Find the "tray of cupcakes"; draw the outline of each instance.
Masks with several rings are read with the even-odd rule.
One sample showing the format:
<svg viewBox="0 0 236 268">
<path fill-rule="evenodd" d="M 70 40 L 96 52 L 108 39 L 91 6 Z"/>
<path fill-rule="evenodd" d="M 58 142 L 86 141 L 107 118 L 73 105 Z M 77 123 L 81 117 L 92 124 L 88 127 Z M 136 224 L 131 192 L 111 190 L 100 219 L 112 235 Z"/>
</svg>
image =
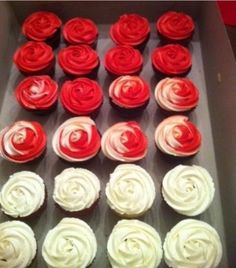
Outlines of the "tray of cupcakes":
<svg viewBox="0 0 236 268">
<path fill-rule="evenodd" d="M 66 268 L 100 267 L 129 268 L 183 267 L 202 268 L 228 267 L 223 253 L 224 243 L 221 220 L 216 225 L 212 217 L 220 208 L 214 159 L 211 155 L 213 147 L 210 124 L 204 80 L 201 49 L 197 38 L 198 30 L 192 17 L 186 13 L 173 10 L 164 12 L 152 23 L 145 16 L 134 13 L 119 14 L 109 25 L 96 24 L 92 19 L 79 14 L 66 20 L 54 12 L 39 10 L 30 14 L 22 22 L 18 45 L 13 57 L 13 64 L 10 80 L 14 88 L 7 88 L 2 107 L 6 116 L 1 122 L 5 124 L 0 133 L 0 148 L 2 176 L 0 195 L 1 214 L 0 233 L 0 268 L 44 267 Z"/>
</svg>

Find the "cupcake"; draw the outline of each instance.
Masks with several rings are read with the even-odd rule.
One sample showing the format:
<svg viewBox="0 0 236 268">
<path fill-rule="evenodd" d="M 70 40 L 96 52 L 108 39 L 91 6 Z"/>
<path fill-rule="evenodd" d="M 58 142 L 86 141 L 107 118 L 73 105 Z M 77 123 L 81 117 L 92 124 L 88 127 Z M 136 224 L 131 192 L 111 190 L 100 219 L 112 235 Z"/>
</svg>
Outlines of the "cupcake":
<svg viewBox="0 0 236 268">
<path fill-rule="evenodd" d="M 80 168 L 67 168 L 61 173 L 55 177 L 55 181 L 53 193 L 53 198 L 57 205 L 58 205 L 65 211 L 70 213 L 74 213 L 83 214 L 86 212 L 90 212 L 92 208 L 94 208 L 99 198 L 100 192 L 100 182 L 96 175 L 90 171 L 86 169 Z"/>
<path fill-rule="evenodd" d="M 28 41 L 28 42 L 24 44 L 16 50 L 13 59 L 16 66 L 21 72 L 24 75 L 54 75 L 55 60 L 52 48 L 45 43 L 43 42 Z"/>
<path fill-rule="evenodd" d="M 186 157 L 191 156 L 195 154 L 199 151 L 201 144 L 201 135 L 199 131 L 193 123 L 185 116 L 180 115 L 178 116 L 171 116 L 163 120 L 157 127 L 155 133 L 155 141 L 157 146 L 163 153 L 174 156 L 181 157 Z"/>
<path fill-rule="evenodd" d="M 122 76 L 113 81 L 109 88 L 109 96 L 110 102 L 113 107 L 120 112 L 125 115 L 134 115 L 138 113 L 143 111 L 149 103 L 150 95 L 150 91 L 149 86 L 145 80 L 138 76 L 133 76 L 125 75 L 127 76 Z"/>
<path fill-rule="evenodd" d="M 97 40 L 98 36 L 98 29 L 95 23 L 91 20 L 87 18 L 77 17 L 75 17 L 66 22 L 63 28 L 63 36 L 67 44 L 76 45 L 81 44 L 85 44 L 90 46 L 94 46 Z"/>
<path fill-rule="evenodd" d="M 19 221 L 7 221 L 0 224 L 0 257 L 1 255 L 0 264 L 0 268 L 11 268 L 15 267 L 20 268 L 24 268 L 29 267 L 36 255 L 37 246 L 35 237 L 33 231 L 30 226 L 23 222 Z"/>
<path fill-rule="evenodd" d="M 76 218 L 63 218 L 55 227 L 48 232 L 43 243 L 42 250 L 42 256 L 48 267 L 65 267 L 69 268 L 76 267 L 88 267 L 93 261 L 96 255 L 97 249 L 97 243 L 95 235 L 93 231 L 86 222 Z"/>
<path fill-rule="evenodd" d="M 186 76 L 189 71 L 190 71 L 192 64 L 192 57 L 190 52 L 186 47 L 176 44 L 170 44 L 168 45 L 162 46 L 155 49 L 154 50 L 151 57 L 153 69 L 160 76 Z"/>
<path fill-rule="evenodd" d="M 120 122 L 115 124 L 111 127 L 105 131 L 106 132 L 102 135 L 101 146 L 102 150 L 105 156 L 109 159 L 124 162 L 134 162 L 140 160 L 145 157 L 147 153 L 148 141 L 146 135 L 142 132 L 141 128 L 137 122 L 133 121 L 127 122 Z"/>
<path fill-rule="evenodd" d="M 0 194 L 0 200 L 1 210 L 6 214 L 12 217 L 16 218 L 21 217 L 21 218 L 30 216 L 37 213 L 39 209 L 43 206 L 45 199 L 45 186 L 43 180 L 40 176 L 33 172 L 27 171 L 21 171 L 14 174 L 10 176 L 9 180 L 2 186 Z"/>
<path fill-rule="evenodd" d="M 103 92 L 99 84 L 94 80 L 87 78 L 78 78 L 72 81 L 67 81 L 63 84 L 60 95 L 60 99 L 64 109 L 71 113 L 75 115 L 85 115 L 96 116 L 103 102 Z"/>
<path fill-rule="evenodd" d="M 177 212 L 184 215 L 189 216 L 196 216 L 204 212 L 210 205 L 214 197 L 215 190 L 213 180 L 211 176 L 205 168 L 198 166 L 193 165 L 193 166 L 178 165 L 167 173 L 164 177 L 162 184 L 162 192 L 164 199 L 170 207 L 171 207 Z"/>
<path fill-rule="evenodd" d="M 144 17 L 137 14 L 125 14 L 121 16 L 120 16 L 119 20 L 112 25 L 110 29 L 110 35 L 113 41 L 118 45 L 125 45 L 132 46 L 138 48 L 144 48 L 145 43 L 148 41 L 150 34 L 150 28 L 148 20 Z"/>
<path fill-rule="evenodd" d="M 45 42 L 47 43 L 54 48 L 55 48 L 59 45 L 60 39 L 60 30 L 62 23 L 58 16 L 55 14 L 51 12 L 45 11 L 39 11 L 33 13 L 27 17 L 23 23 L 22 28 L 22 32 L 26 37 L 29 40 L 41 42 Z"/>
<path fill-rule="evenodd" d="M 194 32 L 195 26 L 192 18 L 188 15 L 182 12 L 169 11 L 165 13 L 157 20 L 156 25 L 156 27 L 158 34 L 163 42 L 168 43 L 172 42 L 176 43 L 187 44 L 191 39 Z"/>
<path fill-rule="evenodd" d="M 179 268 L 186 267 L 197 268 L 202 267 L 216 268 L 219 264 L 222 257 L 222 247 L 219 235 L 213 227 L 203 221 L 191 219 L 185 219 L 176 224 L 167 234 L 164 243 L 163 247 L 164 251 L 164 257 L 166 264 L 170 267 Z"/>
<path fill-rule="evenodd" d="M 161 261 L 163 253 L 162 250 L 162 246 L 160 236 L 154 228 L 148 224 L 138 220 L 120 220 L 115 226 L 112 231 L 110 235 L 107 243 L 107 247 L 108 257 L 112 268 L 124 268 L 131 267 L 154 268 L 158 267 Z"/>
<path fill-rule="evenodd" d="M 24 163 L 29 162 L 37 158 L 42 155 L 46 148 L 47 137 L 45 132 L 42 126 L 38 122 L 32 121 L 17 121 L 1 130 L 0 135 L 0 156 L 9 161 L 17 163 Z"/>
<path fill-rule="evenodd" d="M 79 162 L 88 160 L 94 157 L 99 152 L 100 148 L 100 135 L 96 127 L 95 121 L 88 117 L 84 117 L 74 117 L 67 120 L 61 125 L 59 127 L 56 131 L 53 137 L 52 142 L 52 146 L 55 153 L 61 158 L 67 161 L 72 162 Z"/>
<path fill-rule="evenodd" d="M 29 111 L 40 113 L 44 113 L 52 110 L 56 107 L 58 95 L 58 87 L 57 83 L 48 76 L 44 75 L 40 76 L 34 76 L 28 77 L 21 81 L 17 86 L 15 91 L 15 95 L 18 102 L 23 108 Z"/>
<path fill-rule="evenodd" d="M 139 74 L 142 68 L 143 64 L 143 58 L 139 50 L 132 48 L 134 47 L 126 46 L 118 46 L 112 48 L 108 50 L 105 56 L 104 62 L 105 68 L 112 76 L 131 75 Z"/>
<path fill-rule="evenodd" d="M 166 78 L 159 81 L 155 88 L 155 93 L 154 91 L 156 101 L 158 104 L 164 111 L 177 113 L 180 112 L 185 112 L 193 110 L 198 104 L 199 98 L 199 92 L 198 88 L 194 85 L 192 81 L 187 78 L 180 78 L 176 77 L 174 78 Z"/>
<path fill-rule="evenodd" d="M 142 216 L 145 212 L 149 210 L 153 204 L 156 195 L 155 186 L 152 177 L 148 174 L 146 170 L 139 166 L 134 164 L 122 164 L 118 165 L 110 176 L 110 179 L 106 186 L 106 192 L 107 202 L 111 209 L 121 216 L 127 218 L 133 218 Z"/>
<path fill-rule="evenodd" d="M 84 76 L 88 76 L 95 77 L 97 73 L 99 66 L 99 58 L 95 50 L 93 50 L 90 46 L 86 45 L 71 45 L 60 50 L 58 56 L 58 61 L 60 66 L 66 75 L 72 76 L 73 77 Z"/>
</svg>

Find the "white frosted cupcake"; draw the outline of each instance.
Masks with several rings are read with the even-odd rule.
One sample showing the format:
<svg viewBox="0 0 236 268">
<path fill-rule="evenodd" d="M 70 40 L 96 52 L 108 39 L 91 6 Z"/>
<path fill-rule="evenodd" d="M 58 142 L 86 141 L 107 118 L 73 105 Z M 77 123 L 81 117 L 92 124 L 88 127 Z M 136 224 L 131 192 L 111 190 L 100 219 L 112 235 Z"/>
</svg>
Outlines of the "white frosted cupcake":
<svg viewBox="0 0 236 268">
<path fill-rule="evenodd" d="M 137 165 L 133 164 L 122 164 L 116 167 L 116 168 L 110 176 L 110 179 L 106 186 L 106 192 L 107 202 L 111 209 L 120 215 L 127 218 L 138 217 L 142 215 L 149 209 L 150 209 L 154 201 L 156 195 L 155 186 L 152 177 L 141 167 Z"/>
<path fill-rule="evenodd" d="M 0 224 L 0 268 L 24 268 L 29 266 L 34 258 L 36 254 L 37 246 L 35 238 L 34 233 L 30 227 L 26 223 L 19 221 L 8 221 Z"/>
<path fill-rule="evenodd" d="M 42 255 L 48 267 L 53 268 L 65 267 L 68 268 L 84 268 L 90 265 L 94 259 L 96 255 L 97 249 L 97 242 L 94 233 L 87 223 L 79 219 L 75 218 L 64 218 L 52 229 L 47 234 L 43 243 L 42 250 Z"/>
<path fill-rule="evenodd" d="M 37 212 L 41 208 L 44 203 L 45 199 L 45 186 L 43 180 L 40 176 L 33 172 L 27 171 L 21 171 L 14 174 L 10 176 L 9 180 L 3 185 L 0 193 L 0 200 L 1 210 L 6 214 L 10 216 L 15 218 L 20 217 L 26 217 L 31 215 Z"/>
<path fill-rule="evenodd" d="M 195 216 L 200 214 L 204 212 L 210 205 L 214 197 L 215 190 L 213 180 L 210 174 L 205 168 L 198 166 L 193 165 L 193 166 L 178 165 L 173 169 L 168 172 L 165 176 L 163 180 L 162 187 L 162 192 L 164 199 L 170 207 L 171 207 L 177 212 L 184 215 L 189 216 Z"/>
<path fill-rule="evenodd" d="M 137 220 L 121 220 L 116 224 L 111 233 L 109 237 L 107 245 L 108 257 L 112 267 L 115 268 L 125 268 L 129 267 L 144 268 L 156 268 L 160 264 L 162 257 L 162 249 L 161 240 L 159 235 L 155 229 L 151 226 L 141 221 Z"/>
<path fill-rule="evenodd" d="M 214 268 L 218 266 L 222 257 L 222 247 L 219 235 L 213 227 L 203 221 L 191 219 L 187 219 L 181 221 L 172 228 L 167 234 L 163 245 L 164 251 L 164 256 L 166 264 L 170 267 L 175 268 L 181 268 L 185 267 L 192 268 Z"/>
<path fill-rule="evenodd" d="M 63 209 L 68 212 L 75 213 L 73 212 L 81 213 L 86 211 L 90 211 L 90 210 L 96 203 L 99 198 L 100 191 L 101 189 L 99 180 L 95 174 L 90 171 L 86 169 L 80 168 L 67 168 L 55 177 L 55 182 L 53 194 L 53 198 L 56 203 Z"/>
</svg>

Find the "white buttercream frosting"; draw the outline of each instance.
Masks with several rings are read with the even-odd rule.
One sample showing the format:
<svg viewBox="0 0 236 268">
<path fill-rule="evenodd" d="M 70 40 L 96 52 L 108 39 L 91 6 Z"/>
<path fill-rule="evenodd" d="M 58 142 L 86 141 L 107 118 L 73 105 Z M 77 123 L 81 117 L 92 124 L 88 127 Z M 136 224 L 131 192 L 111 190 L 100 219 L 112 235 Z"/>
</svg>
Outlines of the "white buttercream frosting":
<svg viewBox="0 0 236 268">
<path fill-rule="evenodd" d="M 113 229 L 108 241 L 107 245 L 108 257 L 112 267 L 115 268 L 125 268 L 129 267 L 136 268 L 156 268 L 160 264 L 162 257 L 162 249 L 160 236 L 154 228 L 146 223 L 138 220 L 122 220 L 117 223 Z"/>
<path fill-rule="evenodd" d="M 165 201 L 176 211 L 181 214 L 189 216 L 194 216 L 198 215 L 206 210 L 210 205 L 214 197 L 215 190 L 213 180 L 210 174 L 205 168 L 198 166 L 193 165 L 193 166 L 178 165 L 173 169 L 168 172 L 165 176 L 163 180 L 162 187 L 162 193 Z"/>
<path fill-rule="evenodd" d="M 28 225 L 23 222 L 17 221 L 8 221 L 0 224 L 0 268 L 24 268 L 29 266 L 34 258 L 36 254 L 37 245 L 35 240 L 34 233 Z"/>
<path fill-rule="evenodd" d="M 71 212 L 84 210 L 85 209 L 90 208 L 99 197 L 100 189 L 100 182 L 96 175 L 90 171 L 86 169 L 80 168 L 67 168 L 61 173 L 55 177 L 55 183 L 53 195 L 53 198 L 56 203 L 64 209 Z"/>
<path fill-rule="evenodd" d="M 141 167 L 137 165 L 133 164 L 122 164 L 116 167 L 116 168 L 110 176 L 110 179 L 106 186 L 106 191 L 107 201 L 110 207 L 118 213 L 124 216 L 128 217 L 132 217 L 139 216 L 146 212 L 149 208 L 150 209 L 154 201 L 156 195 L 155 186 L 151 176 Z"/>
<path fill-rule="evenodd" d="M 79 219 L 75 218 L 63 218 L 55 227 L 48 232 L 43 243 L 42 250 L 42 255 L 49 268 L 84 268 L 90 265 L 95 257 L 97 250 L 97 243 L 96 238 L 92 230 L 87 223 Z"/>
<path fill-rule="evenodd" d="M 167 234 L 163 245 L 165 261 L 169 267 L 178 268 L 213 268 L 217 267 L 222 257 L 222 247 L 219 235 L 213 227 L 203 221 L 191 219 L 187 219 L 181 221 L 170 230 Z"/>
<path fill-rule="evenodd" d="M 14 174 L 10 176 L 9 180 L 3 185 L 0 194 L 0 199 L 1 209 L 4 213 L 9 215 L 13 217 L 25 217 L 30 215 L 35 212 L 41 207 L 44 202 L 45 198 L 45 186 L 43 180 L 40 176 L 33 172 L 27 171 L 21 171 Z"/>
</svg>

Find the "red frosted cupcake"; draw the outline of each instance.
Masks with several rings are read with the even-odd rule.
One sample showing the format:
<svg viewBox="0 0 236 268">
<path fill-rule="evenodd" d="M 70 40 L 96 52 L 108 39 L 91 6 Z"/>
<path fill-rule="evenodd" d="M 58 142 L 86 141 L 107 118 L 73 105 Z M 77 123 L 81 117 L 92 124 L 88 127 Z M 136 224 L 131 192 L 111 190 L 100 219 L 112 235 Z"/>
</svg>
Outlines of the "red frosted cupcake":
<svg viewBox="0 0 236 268">
<path fill-rule="evenodd" d="M 93 50 L 90 46 L 84 45 L 72 45 L 65 48 L 61 49 L 58 55 L 58 58 L 59 64 L 63 70 L 65 74 L 75 77 L 82 76 L 90 75 L 91 76 L 95 76 L 97 72 L 99 65 L 99 58 L 95 50 Z"/>
<path fill-rule="evenodd" d="M 141 71 L 143 63 L 143 59 L 141 54 L 138 50 L 133 48 L 129 46 L 118 46 L 108 50 L 105 56 L 105 59 L 104 64 L 107 71 L 111 74 L 116 76 L 127 75 L 133 75 L 137 74 Z"/>
<path fill-rule="evenodd" d="M 111 26 L 110 31 L 110 35 L 113 41 L 118 45 L 126 45 L 135 47 L 139 48 L 143 48 L 146 42 L 148 41 L 150 33 L 150 28 L 148 20 L 144 17 L 141 16 L 137 14 L 126 14 L 121 16 L 117 22 Z"/>
<path fill-rule="evenodd" d="M 67 21 L 63 28 L 63 36 L 66 42 L 66 43 L 74 45 L 80 44 L 84 44 L 92 46 L 96 43 L 98 36 L 98 29 L 96 25 L 92 20 L 85 18 L 80 17 L 76 17 Z"/>
<path fill-rule="evenodd" d="M 47 138 L 43 128 L 38 122 L 22 121 L 18 121 L 6 127 L 0 132 L 0 154 L 3 158 L 12 162 L 19 163 L 25 163 L 33 160 L 39 157 L 44 151 L 46 147 L 46 142 Z"/>
<path fill-rule="evenodd" d="M 157 146 L 163 153 L 174 156 L 181 157 L 186 157 L 191 156 L 195 154 L 199 151 L 201 144 L 201 135 L 199 131 L 193 123 L 189 121 L 188 117 L 184 116 L 170 116 L 162 121 L 157 127 L 155 133 L 155 141 Z"/>
<path fill-rule="evenodd" d="M 198 105 L 199 97 L 199 92 L 197 88 L 192 81 L 187 78 L 180 78 L 176 77 L 174 78 L 167 78 L 163 79 L 156 85 L 155 90 L 155 98 L 160 107 L 164 110 L 170 112 L 182 112 L 189 111 L 193 109 Z"/>
<path fill-rule="evenodd" d="M 62 23 L 58 16 L 55 14 L 51 12 L 45 11 L 39 11 L 33 13 L 25 19 L 25 20 L 22 26 L 22 32 L 26 37 L 28 39 L 34 41 L 42 42 L 46 42 L 47 43 L 53 47 L 57 47 L 60 41 L 60 30 Z"/>
<path fill-rule="evenodd" d="M 154 50 L 151 57 L 154 70 L 158 73 L 165 76 L 177 76 L 175 75 L 184 76 L 190 71 L 192 64 L 192 59 L 190 51 L 186 48 L 180 45 L 174 44 L 169 44 L 171 45 L 167 45 L 159 47 L 155 49 Z"/>
<path fill-rule="evenodd" d="M 162 15 L 157 21 L 156 25 L 157 31 L 162 41 L 166 42 L 170 42 L 186 44 L 190 41 L 194 32 L 195 26 L 193 20 L 190 16 L 186 14 L 181 12 L 169 11 Z"/>
<path fill-rule="evenodd" d="M 149 86 L 145 80 L 138 76 L 131 76 L 125 75 L 127 76 L 122 76 L 113 81 L 109 88 L 109 96 L 111 105 L 123 114 L 126 115 L 133 115 L 139 112 L 143 111 L 149 102 L 150 96 L 150 91 Z"/>
<path fill-rule="evenodd" d="M 132 162 L 137 161 L 145 157 L 147 152 L 148 142 L 146 135 L 142 132 L 141 128 L 137 122 L 133 121 L 127 122 L 121 122 L 115 124 L 107 130 L 105 132 L 102 136 L 101 144 L 102 150 L 105 156 L 112 160 L 124 162 Z"/>
<path fill-rule="evenodd" d="M 53 53 L 52 48 L 45 43 L 43 42 L 39 42 L 29 41 L 17 49 L 15 53 L 13 58 L 14 62 L 17 67 L 21 72 L 24 75 L 42 75 L 47 74 L 52 75 L 54 72 L 55 59 Z"/>
<path fill-rule="evenodd" d="M 99 110 L 103 102 L 103 93 L 101 88 L 97 82 L 93 80 L 86 78 L 78 78 L 72 81 L 66 81 L 63 85 L 61 90 L 60 99 L 62 104 L 65 109 L 73 114 L 78 115 L 91 115 L 95 116 Z"/>
<path fill-rule="evenodd" d="M 44 75 L 45 76 L 33 76 L 26 78 L 20 82 L 16 88 L 15 95 L 17 100 L 21 106 L 27 110 L 35 112 L 44 112 L 52 110 L 56 106 L 58 95 L 58 87 L 57 83 L 48 76 Z"/>
<path fill-rule="evenodd" d="M 88 117 L 83 116 L 79 117 L 76 117 L 69 119 L 59 126 L 54 135 L 52 140 L 52 144 L 54 152 L 60 157 L 65 160 L 71 162 L 80 162 L 88 160 L 94 157 L 99 152 L 100 148 L 100 135 L 97 129 L 94 121 Z"/>
</svg>

